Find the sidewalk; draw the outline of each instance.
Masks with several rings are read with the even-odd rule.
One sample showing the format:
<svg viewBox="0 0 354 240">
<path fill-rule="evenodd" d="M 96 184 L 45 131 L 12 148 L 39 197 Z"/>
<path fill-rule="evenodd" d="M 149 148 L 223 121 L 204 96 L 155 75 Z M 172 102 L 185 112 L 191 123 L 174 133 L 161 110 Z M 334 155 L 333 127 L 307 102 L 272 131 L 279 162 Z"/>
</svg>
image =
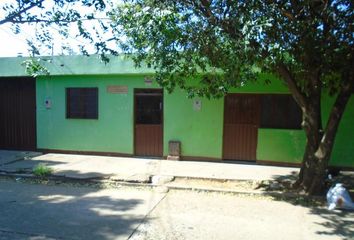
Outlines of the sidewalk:
<svg viewBox="0 0 354 240">
<path fill-rule="evenodd" d="M 0 172 L 14 173 L 19 172 L 30 172 L 37 164 L 42 163 L 54 169 L 53 176 L 60 176 L 79 179 L 108 178 L 128 182 L 147 182 L 154 176 L 163 176 L 187 178 L 217 180 L 248 180 L 252 181 L 265 180 L 274 180 L 281 177 L 290 176 L 298 173 L 298 168 L 277 167 L 229 163 L 209 162 L 175 161 L 153 159 L 137 158 L 112 157 L 83 155 L 59 154 L 46 154 L 37 156 L 37 153 L 29 152 L 30 153 L 22 152 L 6 151 L 0 150 Z M 17 158 L 11 157 L 11 155 L 21 156 Z M 9 160 L 3 159 L 7 156 Z"/>
</svg>

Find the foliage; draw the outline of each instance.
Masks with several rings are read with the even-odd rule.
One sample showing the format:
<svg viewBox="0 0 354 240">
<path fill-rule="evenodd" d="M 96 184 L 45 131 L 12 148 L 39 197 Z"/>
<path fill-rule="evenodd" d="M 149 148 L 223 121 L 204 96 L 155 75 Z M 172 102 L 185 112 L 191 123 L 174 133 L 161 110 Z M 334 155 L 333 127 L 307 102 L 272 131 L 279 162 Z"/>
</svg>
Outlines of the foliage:
<svg viewBox="0 0 354 240">
<path fill-rule="evenodd" d="M 266 0 L 258 1 L 227 1 L 223 0 L 205 1 L 193 1 L 183 0 L 177 1 L 135 0 L 129 1 L 113 10 L 110 14 L 113 21 L 112 28 L 117 37 L 126 36 L 126 41 L 121 43 L 122 49 L 126 52 L 133 53 L 135 61 L 139 66 L 143 61 L 155 68 L 157 72 L 157 79 L 159 83 L 172 89 L 177 85 L 186 89 L 185 79 L 195 78 L 199 73 L 205 73 L 202 78 L 205 88 L 196 90 L 199 95 L 217 95 L 227 92 L 231 87 L 237 87 L 245 81 L 255 80 L 257 72 L 255 66 L 259 67 L 264 71 L 282 74 L 278 69 L 282 66 L 292 73 L 295 83 L 305 95 L 309 95 L 309 80 L 317 71 L 323 87 L 328 87 L 332 93 L 339 92 L 338 76 L 352 74 L 353 52 L 353 24 L 354 20 L 353 5 L 351 1 L 273 1 Z M 223 71 L 224 75 L 216 74 Z"/>
<path fill-rule="evenodd" d="M 155 68 L 157 81 L 163 86 L 172 91 L 177 86 L 189 91 L 191 96 L 196 95 L 211 97 L 221 97 L 232 87 L 239 86 L 245 81 L 256 80 L 256 72 L 254 66 L 254 51 L 248 45 L 247 40 L 231 38 L 227 32 L 219 26 L 207 21 L 195 7 L 181 1 L 133 1 L 120 6 L 110 13 L 113 21 L 112 25 L 117 37 L 126 36 L 126 42 L 120 42 L 123 50 L 132 54 L 137 66 L 143 62 Z M 194 79 L 199 77 L 201 84 L 193 88 L 186 83 L 186 79 Z"/>
<path fill-rule="evenodd" d="M 41 55 L 40 49 L 52 50 L 54 44 L 61 45 L 63 54 L 73 54 L 73 46 L 57 40 L 60 35 L 64 40 L 68 39 L 78 45 L 77 48 L 84 54 L 88 55 L 89 51 L 88 48 L 91 47 L 91 52 L 101 53 L 109 49 L 107 42 L 109 36 L 106 34 L 108 29 L 106 23 L 108 19 L 105 15 L 103 11 L 110 7 L 106 0 L 17 0 L 0 2 L 0 25 L 8 24 L 16 34 L 27 31 L 30 29 L 31 33 L 26 35 L 35 34 L 34 40 L 31 38 L 27 39 L 31 56 Z M 116 53 L 112 48 L 110 53 Z M 25 26 L 32 26 L 29 28 L 22 28 Z"/>
<path fill-rule="evenodd" d="M 53 173 L 53 169 L 49 167 L 44 164 L 41 163 L 37 165 L 33 168 L 33 174 L 38 177 L 46 177 L 52 174 Z"/>
<path fill-rule="evenodd" d="M 48 69 L 44 66 L 43 66 L 41 58 L 30 58 L 22 62 L 22 65 L 25 67 L 26 71 L 27 74 L 33 77 L 37 77 L 39 75 L 49 75 L 50 73 Z"/>
</svg>

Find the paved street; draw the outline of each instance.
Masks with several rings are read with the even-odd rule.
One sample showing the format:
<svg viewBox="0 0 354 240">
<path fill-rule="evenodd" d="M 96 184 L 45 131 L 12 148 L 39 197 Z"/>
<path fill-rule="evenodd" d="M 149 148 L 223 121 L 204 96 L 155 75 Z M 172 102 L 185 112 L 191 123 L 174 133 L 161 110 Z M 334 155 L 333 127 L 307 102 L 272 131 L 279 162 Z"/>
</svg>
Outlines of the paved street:
<svg viewBox="0 0 354 240">
<path fill-rule="evenodd" d="M 138 240 L 145 239 L 258 239 L 266 240 L 287 239 L 351 239 L 354 235 L 354 212 L 329 212 L 323 208 L 311 208 L 293 205 L 289 202 L 272 200 L 268 197 L 261 197 L 239 196 L 217 193 L 204 193 L 181 191 L 172 191 L 165 193 L 160 190 L 143 189 L 128 187 L 123 187 L 119 189 L 103 189 L 62 185 L 51 185 L 31 184 L 0 179 L 0 240 L 35 239 L 130 239 Z"/>
<path fill-rule="evenodd" d="M 164 196 L 164 194 L 143 190 L 133 189 L 125 190 L 111 189 L 101 189 L 63 186 L 53 186 L 19 183 L 4 180 L 0 182 L 0 239 L 103 239 L 127 239 L 133 231 L 145 217 L 156 205 Z"/>
</svg>

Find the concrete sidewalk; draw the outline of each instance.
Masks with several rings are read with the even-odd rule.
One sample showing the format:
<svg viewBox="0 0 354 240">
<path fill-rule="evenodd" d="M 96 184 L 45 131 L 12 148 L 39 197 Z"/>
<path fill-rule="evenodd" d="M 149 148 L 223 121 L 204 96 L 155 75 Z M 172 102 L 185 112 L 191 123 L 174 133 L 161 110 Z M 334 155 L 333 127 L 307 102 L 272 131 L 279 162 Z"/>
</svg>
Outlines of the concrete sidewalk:
<svg viewBox="0 0 354 240">
<path fill-rule="evenodd" d="M 138 158 L 109 157 L 103 156 L 79 155 L 63 154 L 46 154 L 38 156 L 32 154 L 33 157 L 27 157 L 21 160 L 11 161 L 4 165 L 0 165 L 0 171 L 14 173 L 19 171 L 26 172 L 30 172 L 37 164 L 42 163 L 54 169 L 54 176 L 62 176 L 79 179 L 106 178 L 129 182 L 146 182 L 154 176 L 166 176 L 207 179 L 228 180 L 274 180 L 280 177 L 290 176 L 298 173 L 298 168 L 277 167 L 229 163 L 207 162 L 178 161 Z M 8 154 L 0 150 L 0 156 Z M 21 156 L 26 154 L 15 153 Z"/>
</svg>

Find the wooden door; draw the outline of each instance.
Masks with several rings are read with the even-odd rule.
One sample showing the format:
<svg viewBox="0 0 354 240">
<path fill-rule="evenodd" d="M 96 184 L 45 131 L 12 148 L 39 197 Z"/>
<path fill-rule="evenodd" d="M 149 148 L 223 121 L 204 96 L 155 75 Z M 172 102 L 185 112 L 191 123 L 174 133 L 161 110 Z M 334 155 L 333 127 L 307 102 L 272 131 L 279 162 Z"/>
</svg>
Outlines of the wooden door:
<svg viewBox="0 0 354 240">
<path fill-rule="evenodd" d="M 163 94 L 161 89 L 136 89 L 134 94 L 135 98 L 135 155 L 140 156 L 145 156 L 162 157 L 163 153 Z"/>
<path fill-rule="evenodd" d="M 259 96 L 251 94 L 230 94 L 225 97 L 224 120 L 223 149 L 223 158 L 229 160 L 238 160 L 255 161 L 256 159 L 257 140 L 258 136 L 258 130 L 260 119 L 260 101 Z"/>
<path fill-rule="evenodd" d="M 36 150 L 36 104 L 35 83 L 35 79 L 31 78 L 0 78 L 0 149 L 25 150 Z"/>
</svg>

